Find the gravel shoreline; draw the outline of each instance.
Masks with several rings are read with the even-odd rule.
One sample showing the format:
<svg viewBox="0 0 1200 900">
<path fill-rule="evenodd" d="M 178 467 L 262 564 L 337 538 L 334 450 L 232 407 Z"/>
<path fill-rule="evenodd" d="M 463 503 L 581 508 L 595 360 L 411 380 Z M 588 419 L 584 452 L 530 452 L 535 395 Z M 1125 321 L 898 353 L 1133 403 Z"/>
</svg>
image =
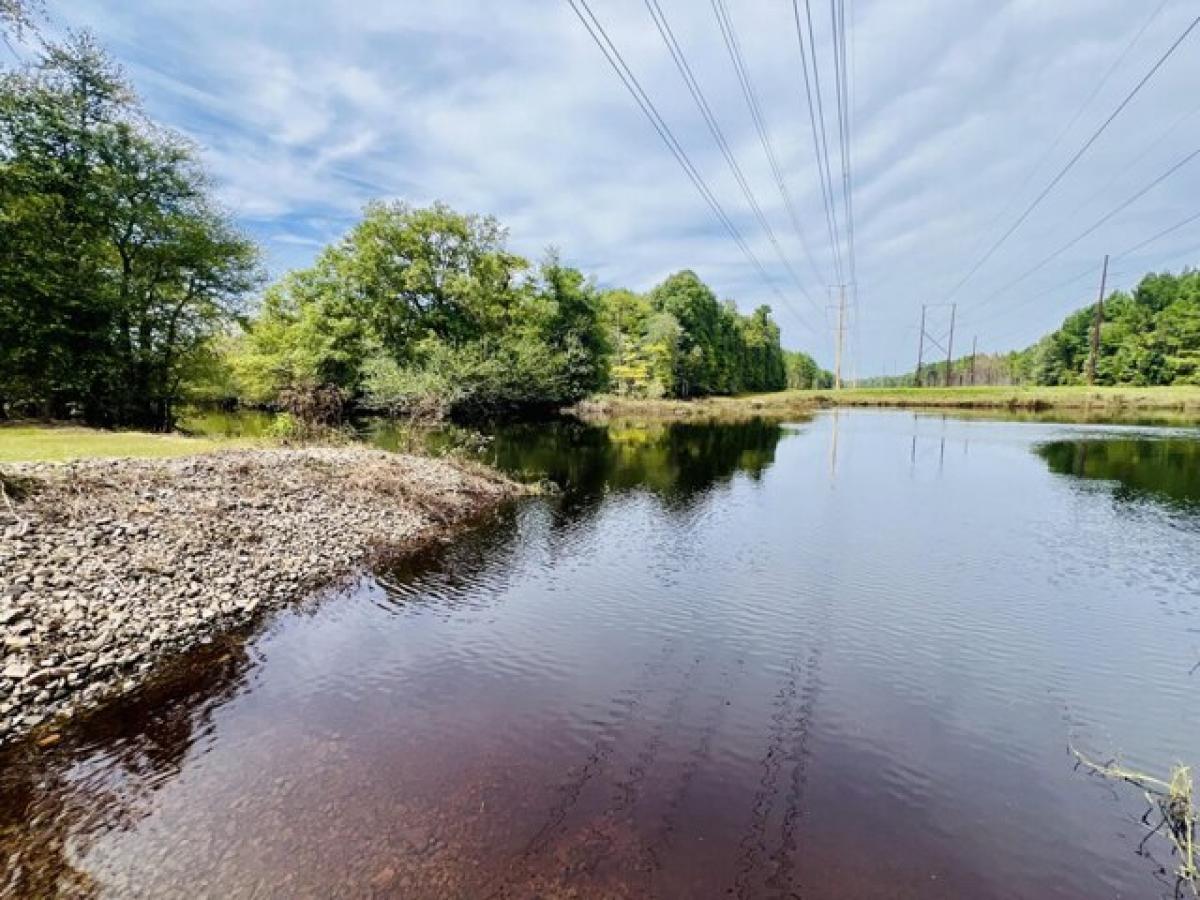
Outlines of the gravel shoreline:
<svg viewBox="0 0 1200 900">
<path fill-rule="evenodd" d="M 65 464 L 10 464 L 0 468 L 8 489 L 0 501 L 0 745 L 14 741 L 46 723 L 136 688 L 152 673 L 157 662 L 207 642 L 220 633 L 243 627 L 268 611 L 285 607 L 362 566 L 373 554 L 394 552 L 524 492 L 521 487 L 480 467 L 356 447 L 248 450 L 166 460 L 92 460 Z"/>
</svg>

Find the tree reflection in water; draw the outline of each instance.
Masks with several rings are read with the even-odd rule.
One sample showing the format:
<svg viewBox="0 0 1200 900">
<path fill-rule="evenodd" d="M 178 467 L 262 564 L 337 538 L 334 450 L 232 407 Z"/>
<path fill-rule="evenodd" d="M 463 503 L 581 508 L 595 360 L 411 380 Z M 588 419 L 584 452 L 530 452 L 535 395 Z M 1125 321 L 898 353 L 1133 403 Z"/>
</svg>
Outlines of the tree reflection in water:
<svg viewBox="0 0 1200 900">
<path fill-rule="evenodd" d="M 91 846 L 105 834 L 133 828 L 152 811 L 155 793 L 175 779 L 191 756 L 202 752 L 216 711 L 246 688 L 256 660 L 244 634 L 223 639 L 168 666 L 151 684 L 67 726 L 52 746 L 21 745 L 0 755 L 0 857 L 5 862 L 0 897 L 93 896 L 100 888 L 81 866 Z M 740 473 L 757 480 L 772 463 L 784 429 L 778 424 L 754 421 L 733 424 L 619 423 L 606 427 L 565 420 L 550 424 L 514 425 L 497 430 L 477 455 L 507 471 L 552 481 L 562 492 L 549 504 L 548 541 L 564 530 L 586 527 L 597 515 L 606 496 L 636 492 L 654 497 L 669 515 L 685 516 L 702 505 L 712 490 Z M 420 584 L 428 593 L 432 578 L 439 581 L 439 597 L 453 596 L 456 581 L 478 582 L 488 570 L 501 579 L 521 533 L 522 508 L 507 508 L 476 530 L 449 544 L 435 543 L 385 567 L 378 578 L 392 601 L 414 602 L 405 586 Z M 462 446 L 463 434 L 447 429 L 425 433 L 422 439 L 444 448 Z"/>
<path fill-rule="evenodd" d="M 92 839 L 112 830 L 131 828 L 148 810 L 154 792 L 179 773 L 184 761 L 211 728 L 212 713 L 241 689 L 252 663 L 243 638 L 231 635 L 173 664 L 151 684 L 78 721 L 62 732 L 59 742 L 42 750 L 31 744 L 14 747 L 0 757 L 0 856 L 4 861 L 4 877 L 0 884 L 0 895 L 16 897 L 91 896 L 97 887 L 73 862 L 84 854 Z"/>
<path fill-rule="evenodd" d="M 1200 505 L 1200 442 L 1190 438 L 1143 438 L 1121 439 L 1108 436 L 1104 438 L 1054 441 L 1040 445 L 1035 450 L 1047 463 L 1052 473 L 1115 482 L 1114 497 L 1126 501 L 1149 499 L 1175 506 L 1193 508 Z"/>
</svg>

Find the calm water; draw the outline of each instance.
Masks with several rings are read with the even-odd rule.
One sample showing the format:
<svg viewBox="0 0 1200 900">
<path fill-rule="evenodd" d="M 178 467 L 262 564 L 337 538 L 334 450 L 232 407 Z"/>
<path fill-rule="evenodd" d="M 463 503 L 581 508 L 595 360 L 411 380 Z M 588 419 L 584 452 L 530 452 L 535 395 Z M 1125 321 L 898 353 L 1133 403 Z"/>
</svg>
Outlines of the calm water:
<svg viewBox="0 0 1200 900">
<path fill-rule="evenodd" d="M 1075 770 L 1067 745 L 1161 774 L 1177 761 L 1200 764 L 1200 442 L 1192 431 L 947 419 L 892 412 L 840 412 L 793 425 L 522 427 L 499 433 L 479 451 L 508 470 L 555 480 L 563 493 L 508 508 L 456 543 L 284 616 L 251 642 L 226 641 L 143 697 L 107 712 L 40 757 L 0 760 L 0 852 L 8 856 L 2 894 L 215 897 L 533 897 L 1078 898 L 1171 896 L 1165 842 L 1139 856 L 1141 794 Z"/>
</svg>

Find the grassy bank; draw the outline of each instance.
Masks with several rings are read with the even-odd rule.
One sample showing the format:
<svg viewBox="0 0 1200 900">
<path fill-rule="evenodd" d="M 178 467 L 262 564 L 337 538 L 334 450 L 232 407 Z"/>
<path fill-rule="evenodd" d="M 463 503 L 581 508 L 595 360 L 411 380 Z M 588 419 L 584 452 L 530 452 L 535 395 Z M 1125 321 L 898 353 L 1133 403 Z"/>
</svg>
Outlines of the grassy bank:
<svg viewBox="0 0 1200 900">
<path fill-rule="evenodd" d="M 788 393 L 821 406 L 933 407 L 974 409 L 1061 410 L 1112 412 L 1157 410 L 1200 413 L 1200 387 L 1069 387 L 860 388 L 837 391 L 804 391 Z"/>
<path fill-rule="evenodd" d="M 71 425 L 22 423 L 0 425 L 0 463 L 43 461 L 60 462 L 76 459 L 129 457 L 148 458 L 166 458 L 247 446 L 253 443 L 251 439 L 190 437 L 174 433 L 162 434 L 132 431 L 112 431 Z"/>
<path fill-rule="evenodd" d="M 735 420 L 758 416 L 781 417 L 803 416 L 824 407 L 876 407 L 979 410 L 1043 411 L 1093 415 L 1126 415 L 1144 413 L 1169 413 L 1200 419 L 1200 387 L 963 387 L 959 388 L 869 388 L 783 392 L 686 400 L 646 400 L 609 396 L 598 397 L 578 405 L 573 412 L 588 420 L 623 419 Z"/>
</svg>

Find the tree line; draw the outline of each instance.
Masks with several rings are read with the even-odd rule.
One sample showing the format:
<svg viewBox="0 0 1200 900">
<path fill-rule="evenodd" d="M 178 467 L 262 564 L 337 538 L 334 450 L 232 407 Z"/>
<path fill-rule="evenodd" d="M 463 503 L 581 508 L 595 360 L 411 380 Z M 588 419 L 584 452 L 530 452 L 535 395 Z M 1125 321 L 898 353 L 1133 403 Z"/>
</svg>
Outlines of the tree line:
<svg viewBox="0 0 1200 900">
<path fill-rule="evenodd" d="M 562 407 L 605 389 L 643 397 L 680 397 L 785 387 L 786 374 L 778 329 L 765 306 L 743 317 L 731 302 L 722 303 L 693 271 L 678 272 L 647 293 L 600 289 L 578 269 L 565 265 L 552 249 L 536 265 L 507 249 L 507 233 L 494 218 L 460 213 L 440 204 L 423 209 L 400 202 L 375 202 L 344 238 L 324 250 L 312 267 L 291 272 L 266 290 L 260 311 L 226 344 L 224 370 L 208 389 L 209 398 L 234 397 L 244 402 L 289 407 L 297 397 L 324 396 L 333 413 L 347 402 L 380 412 L 427 417 L 467 417 Z"/>
<path fill-rule="evenodd" d="M 649 398 L 776 390 L 822 377 L 811 357 L 785 354 L 768 306 L 743 315 L 690 271 L 677 272 L 646 293 L 604 289 L 551 251 L 535 264 L 508 249 L 508 233 L 494 218 L 396 202 L 372 202 L 349 233 L 323 250 L 313 264 L 266 284 L 258 248 L 219 206 L 195 145 L 149 119 L 129 81 L 92 38 L 76 34 L 60 44 L 45 44 L 37 62 L 0 73 L 0 416 L 75 417 L 96 424 L 170 428 L 184 399 L 219 400 L 296 409 L 307 415 L 335 417 L 350 404 L 392 413 L 465 415 L 562 406 L 604 389 Z M 29 25 L 9 16 L 9 28 Z"/>
<path fill-rule="evenodd" d="M 1113 291 L 1104 300 L 1094 383 L 1109 386 L 1200 385 L 1200 271 L 1187 267 L 1178 273 L 1147 273 L 1131 291 Z M 1061 326 L 1023 350 L 955 358 L 950 365 L 950 385 L 1059 386 L 1088 384 L 1088 366 L 1096 318 L 1095 304 L 1078 309 L 1067 316 Z M 947 365 L 943 361 L 926 363 L 916 372 L 892 378 L 871 379 L 863 383 L 878 386 L 944 385 Z"/>
</svg>

